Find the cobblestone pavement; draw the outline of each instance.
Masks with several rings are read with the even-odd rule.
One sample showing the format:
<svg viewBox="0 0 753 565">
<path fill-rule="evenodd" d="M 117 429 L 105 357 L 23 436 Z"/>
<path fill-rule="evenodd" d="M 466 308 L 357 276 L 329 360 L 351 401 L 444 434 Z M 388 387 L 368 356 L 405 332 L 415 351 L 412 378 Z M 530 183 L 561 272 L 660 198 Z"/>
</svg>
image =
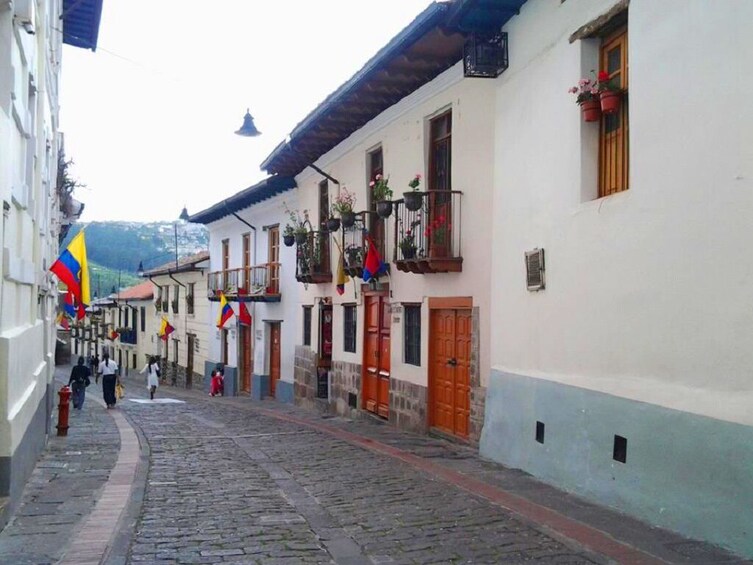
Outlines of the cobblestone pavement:
<svg viewBox="0 0 753 565">
<path fill-rule="evenodd" d="M 107 412 L 88 395 L 82 410 L 71 410 L 68 437 L 51 436 L 47 447 L 25 488 L 21 503 L 9 523 L 0 534 L 0 563 L 17 565 L 55 563 L 62 557 L 69 540 L 83 524 L 83 519 L 89 515 L 102 490 L 117 459 L 119 447 L 119 434 Z M 97 391 L 92 387 L 90 391 L 96 395 Z"/>
<path fill-rule="evenodd" d="M 601 560 L 522 522 L 490 502 L 429 478 L 407 464 L 383 457 L 295 423 L 283 422 L 221 401 L 180 404 L 123 404 L 131 420 L 141 428 L 149 444 L 151 465 L 142 513 L 129 558 L 132 563 L 166 560 L 177 563 L 457 563 L 593 563 Z"/>
</svg>

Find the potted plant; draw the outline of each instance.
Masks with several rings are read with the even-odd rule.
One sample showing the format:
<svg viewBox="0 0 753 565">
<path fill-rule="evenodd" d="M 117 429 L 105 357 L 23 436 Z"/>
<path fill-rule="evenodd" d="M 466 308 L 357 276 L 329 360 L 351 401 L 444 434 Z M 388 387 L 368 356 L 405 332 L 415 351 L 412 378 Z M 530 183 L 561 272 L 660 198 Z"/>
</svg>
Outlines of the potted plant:
<svg viewBox="0 0 753 565">
<path fill-rule="evenodd" d="M 333 216 L 333 217 L 328 218 L 326 221 L 326 226 L 327 230 L 331 232 L 335 232 L 339 230 L 340 226 L 340 219 Z"/>
<path fill-rule="evenodd" d="M 298 225 L 294 230 L 294 239 L 296 244 L 300 245 L 306 242 L 308 235 L 308 231 L 306 227 L 302 225 Z"/>
<path fill-rule="evenodd" d="M 373 197 L 376 203 L 376 209 L 378 217 L 385 219 L 391 215 L 392 211 L 392 204 L 391 200 L 393 193 L 389 185 L 389 178 L 384 178 L 382 174 L 377 174 L 375 180 L 371 181 L 370 185 Z"/>
<path fill-rule="evenodd" d="M 412 191 L 403 193 L 403 195 L 406 208 L 411 211 L 416 211 L 421 208 L 423 200 L 423 195 L 418 189 L 422 176 L 417 173 L 413 179 L 408 184 Z"/>
<path fill-rule="evenodd" d="M 427 225 L 424 231 L 424 235 L 429 242 L 429 253 L 431 257 L 447 257 L 449 254 L 448 244 L 452 226 L 444 215 L 439 215 Z"/>
<path fill-rule="evenodd" d="M 578 85 L 570 88 L 569 92 L 577 95 L 576 102 L 581 108 L 583 118 L 585 122 L 592 122 L 599 121 L 601 117 L 601 110 L 599 98 L 599 91 L 595 80 L 587 79 L 584 78 L 579 80 Z"/>
<path fill-rule="evenodd" d="M 283 242 L 285 246 L 290 247 L 295 243 L 295 238 L 294 227 L 287 223 L 283 231 Z"/>
<path fill-rule="evenodd" d="M 355 222 L 355 214 L 353 210 L 356 200 L 355 194 L 350 192 L 345 186 L 343 186 L 331 207 L 332 212 L 340 217 L 343 228 L 349 228 L 353 226 Z"/>
<path fill-rule="evenodd" d="M 622 91 L 619 86 L 617 77 L 611 79 L 608 72 L 604 71 L 598 71 L 596 86 L 599 94 L 600 109 L 603 114 L 612 114 L 619 111 Z"/>
<path fill-rule="evenodd" d="M 409 228 L 405 233 L 399 244 L 404 260 L 414 259 L 416 254 L 416 250 L 415 237 Z"/>
<path fill-rule="evenodd" d="M 284 204 L 286 213 L 287 213 L 290 220 L 283 233 L 285 246 L 288 244 L 289 239 L 285 239 L 285 236 L 292 235 L 294 242 L 300 245 L 306 241 L 309 231 L 308 227 L 311 225 L 308 216 L 308 210 L 303 210 L 303 218 L 301 218 L 301 214 L 296 210 L 291 210 Z"/>
</svg>

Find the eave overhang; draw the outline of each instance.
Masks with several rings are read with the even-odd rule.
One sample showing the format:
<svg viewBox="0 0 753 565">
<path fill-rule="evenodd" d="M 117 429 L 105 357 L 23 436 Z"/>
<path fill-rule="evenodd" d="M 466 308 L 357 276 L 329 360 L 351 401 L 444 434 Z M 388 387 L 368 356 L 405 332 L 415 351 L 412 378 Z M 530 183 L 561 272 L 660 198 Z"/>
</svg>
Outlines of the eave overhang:
<svg viewBox="0 0 753 565">
<path fill-rule="evenodd" d="M 271 176 L 252 186 L 218 203 L 207 209 L 190 216 L 188 221 L 207 225 L 263 201 L 283 193 L 296 187 L 295 178 L 284 176 Z"/>
<path fill-rule="evenodd" d="M 74 47 L 96 50 L 102 9 L 103 0 L 63 0 L 63 11 L 60 17 L 63 23 L 63 42 Z"/>
</svg>

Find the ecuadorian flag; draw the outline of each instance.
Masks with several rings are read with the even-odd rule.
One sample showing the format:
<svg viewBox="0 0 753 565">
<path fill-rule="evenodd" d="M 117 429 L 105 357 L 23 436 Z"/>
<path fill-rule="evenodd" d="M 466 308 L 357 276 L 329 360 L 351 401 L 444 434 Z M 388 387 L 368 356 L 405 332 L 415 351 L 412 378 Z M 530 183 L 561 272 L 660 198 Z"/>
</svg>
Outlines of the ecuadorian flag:
<svg viewBox="0 0 753 565">
<path fill-rule="evenodd" d="M 227 301 L 225 297 L 224 293 L 220 293 L 220 305 L 218 318 L 217 323 L 217 328 L 222 328 L 227 321 L 234 315 L 233 309 Z"/>
<path fill-rule="evenodd" d="M 174 332 L 174 327 L 169 324 L 168 320 L 164 317 L 162 317 L 161 323 L 158 335 L 163 341 L 167 342 L 169 335 Z"/>
<path fill-rule="evenodd" d="M 88 267 L 84 232 L 80 231 L 72 240 L 56 261 L 52 265 L 50 269 L 67 287 L 74 297 L 77 307 L 77 317 L 81 320 L 85 315 L 85 308 L 90 304 L 90 291 Z"/>
</svg>

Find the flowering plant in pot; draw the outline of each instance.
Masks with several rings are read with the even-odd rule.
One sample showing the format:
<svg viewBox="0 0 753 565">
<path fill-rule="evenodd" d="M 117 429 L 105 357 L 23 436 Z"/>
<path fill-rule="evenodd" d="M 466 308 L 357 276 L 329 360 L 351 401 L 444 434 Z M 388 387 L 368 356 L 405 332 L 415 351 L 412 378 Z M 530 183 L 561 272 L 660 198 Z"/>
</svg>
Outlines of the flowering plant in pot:
<svg viewBox="0 0 753 565">
<path fill-rule="evenodd" d="M 618 77 L 610 78 L 610 74 L 605 71 L 599 71 L 596 80 L 596 89 L 598 93 L 602 114 L 610 114 L 615 113 L 619 110 L 622 91 L 620 87 Z"/>
<path fill-rule="evenodd" d="M 372 194 L 375 202 L 376 202 L 376 210 L 379 217 L 386 218 L 390 216 L 392 212 L 392 204 L 391 199 L 393 195 L 393 192 L 389 186 L 389 178 L 377 173 L 375 180 L 371 181 L 369 185 L 372 190 Z"/>
<path fill-rule="evenodd" d="M 421 208 L 423 200 L 423 194 L 418 191 L 422 176 L 421 174 L 417 173 L 413 179 L 408 184 L 412 191 L 403 193 L 405 205 L 408 210 L 415 211 L 419 210 Z"/>
<path fill-rule="evenodd" d="M 294 227 L 287 223 L 283 231 L 283 242 L 285 246 L 290 247 L 295 243 L 295 234 Z"/>
<path fill-rule="evenodd" d="M 570 88 L 569 92 L 577 95 L 576 102 L 581 108 L 584 121 L 589 122 L 599 121 L 601 116 L 601 111 L 599 97 L 599 92 L 596 80 L 581 78 L 577 85 Z"/>
<path fill-rule="evenodd" d="M 286 246 L 289 240 L 286 236 L 292 235 L 295 243 L 300 244 L 304 243 L 307 238 L 309 230 L 306 224 L 310 225 L 308 214 L 308 210 L 303 210 L 302 214 L 297 210 L 290 210 L 285 203 L 285 210 L 289 217 L 289 221 L 283 232 L 283 239 Z"/>
<path fill-rule="evenodd" d="M 407 229 L 405 233 L 399 244 L 404 260 L 414 259 L 416 254 L 416 246 L 415 237 L 413 234 L 411 229 Z"/>
<path fill-rule="evenodd" d="M 353 226 L 355 222 L 355 214 L 353 210 L 356 202 L 356 198 L 355 194 L 350 192 L 344 185 L 337 196 L 336 196 L 331 208 L 333 214 L 337 214 L 341 220 L 343 228 L 348 228 Z"/>
<path fill-rule="evenodd" d="M 340 218 L 332 216 L 325 221 L 327 230 L 331 232 L 335 232 L 339 230 L 340 224 Z"/>
</svg>

